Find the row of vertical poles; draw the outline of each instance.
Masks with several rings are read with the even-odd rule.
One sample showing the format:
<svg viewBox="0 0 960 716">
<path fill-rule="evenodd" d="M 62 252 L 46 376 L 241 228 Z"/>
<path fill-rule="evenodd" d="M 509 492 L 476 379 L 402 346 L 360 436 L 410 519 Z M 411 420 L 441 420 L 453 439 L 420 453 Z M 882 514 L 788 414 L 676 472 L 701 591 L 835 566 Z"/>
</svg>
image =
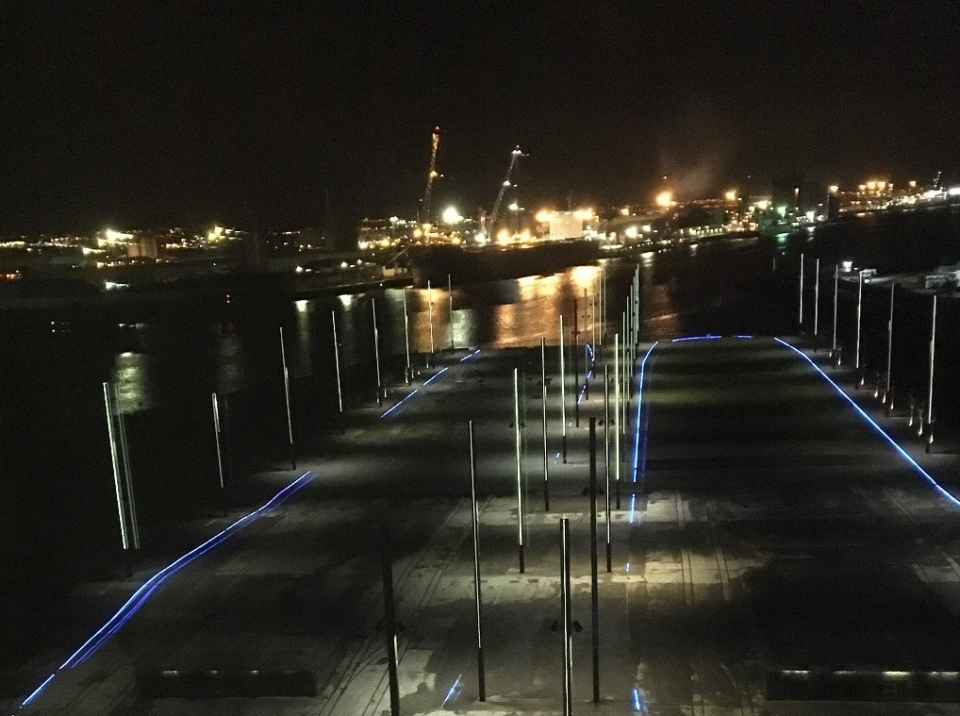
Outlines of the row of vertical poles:
<svg viewBox="0 0 960 716">
<path fill-rule="evenodd" d="M 931 331 L 928 346 L 928 369 L 926 399 L 923 411 L 919 413 L 918 436 L 924 435 L 924 421 L 927 431 L 926 449 L 928 453 L 934 439 L 932 427 L 934 420 L 933 395 L 936 361 L 936 340 L 938 297 L 935 293 L 932 297 L 931 318 Z M 893 409 L 892 361 L 894 328 L 895 282 L 890 282 L 889 313 L 887 324 L 886 368 L 883 391 L 880 390 L 879 370 L 875 394 L 886 407 L 886 412 L 889 416 Z M 862 360 L 863 303 L 865 272 L 861 269 L 858 273 L 854 355 L 854 367 L 857 371 L 857 386 L 862 387 L 865 381 Z M 838 367 L 841 363 L 838 351 L 837 336 L 839 281 L 839 265 L 834 265 L 833 313 L 831 351 Z M 820 259 L 815 260 L 814 313 L 814 336 L 819 335 L 819 303 Z M 804 254 L 800 253 L 799 298 L 799 315 L 801 331 L 803 326 L 804 270 Z M 913 410 L 911 410 L 911 424 L 913 424 Z"/>
</svg>

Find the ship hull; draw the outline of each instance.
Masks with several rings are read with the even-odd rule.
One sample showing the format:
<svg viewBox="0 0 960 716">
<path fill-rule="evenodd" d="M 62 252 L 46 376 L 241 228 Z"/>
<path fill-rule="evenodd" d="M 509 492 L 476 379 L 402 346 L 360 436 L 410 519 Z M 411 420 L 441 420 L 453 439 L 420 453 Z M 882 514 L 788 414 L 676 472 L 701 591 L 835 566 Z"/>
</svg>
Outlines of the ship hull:
<svg viewBox="0 0 960 716">
<path fill-rule="evenodd" d="M 411 249 L 410 258 L 414 284 L 424 288 L 429 281 L 434 286 L 446 284 L 448 279 L 454 284 L 459 285 L 518 278 L 532 275 L 551 274 L 574 266 L 594 263 L 600 256 L 598 243 L 586 240 L 567 240 L 541 243 L 525 246 L 470 248 L 463 248 L 456 246 L 424 246 Z"/>
</svg>

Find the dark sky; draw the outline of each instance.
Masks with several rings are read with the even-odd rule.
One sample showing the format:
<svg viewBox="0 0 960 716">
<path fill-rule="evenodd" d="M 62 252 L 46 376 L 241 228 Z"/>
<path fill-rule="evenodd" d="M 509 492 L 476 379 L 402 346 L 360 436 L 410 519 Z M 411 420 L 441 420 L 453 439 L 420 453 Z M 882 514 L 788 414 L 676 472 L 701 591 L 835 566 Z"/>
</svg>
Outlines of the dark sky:
<svg viewBox="0 0 960 716">
<path fill-rule="evenodd" d="M 728 186 L 748 187 L 748 174 L 760 190 L 771 175 L 797 170 L 828 182 L 857 182 L 872 174 L 902 181 L 960 169 L 960 1 L 652 2 L 648 0 L 569 2 L 438 0 L 428 3 L 310 2 L 6 1 L 0 15 L 0 231 L 220 221 L 318 225 L 327 193 L 335 214 L 412 215 L 423 191 L 432 126 L 443 128 L 435 207 L 454 201 L 465 214 L 492 204 L 515 143 L 531 155 L 521 164 L 521 200 L 531 208 L 542 203 L 648 201 L 663 173 L 687 196 L 715 194 Z"/>
</svg>

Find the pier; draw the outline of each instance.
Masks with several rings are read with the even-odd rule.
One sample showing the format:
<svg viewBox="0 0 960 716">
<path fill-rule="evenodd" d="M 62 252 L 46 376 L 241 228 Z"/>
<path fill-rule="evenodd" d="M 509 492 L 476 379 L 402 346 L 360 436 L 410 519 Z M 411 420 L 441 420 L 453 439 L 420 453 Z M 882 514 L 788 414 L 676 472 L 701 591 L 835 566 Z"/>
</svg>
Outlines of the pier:
<svg viewBox="0 0 960 716">
<path fill-rule="evenodd" d="M 842 714 L 842 701 L 870 702 L 871 713 L 927 713 L 925 702 L 960 702 L 960 640 L 956 637 L 960 584 L 955 455 L 924 453 L 921 441 L 907 437 L 905 418 L 889 417 L 821 354 L 793 340 L 708 336 L 638 345 L 624 441 L 620 509 L 612 492 L 598 495 L 598 700 L 593 698 L 591 605 L 589 423 L 595 421 L 599 486 L 605 483 L 605 419 L 602 362 L 594 366 L 588 393 L 566 376 L 568 456 L 562 459 L 558 347 L 546 348 L 549 511 L 544 510 L 540 349 L 449 351 L 408 386 L 391 387 L 384 405 L 357 408 L 345 433 L 327 438 L 321 455 L 300 458 L 300 470 L 263 474 L 276 496 L 239 521 L 211 526 L 206 542 L 169 566 L 111 587 L 132 595 L 124 608 L 69 656 L 25 703 L 4 703 L 11 713 L 294 714 L 350 715 L 391 713 L 381 556 L 388 553 L 395 597 L 398 707 L 401 714 L 563 714 L 563 647 L 561 601 L 561 517 L 570 520 L 572 713 Z M 485 696 L 479 694 L 472 547 L 468 426 L 475 425 Z M 605 569 L 605 499 L 610 498 L 611 570 Z M 519 433 L 522 462 L 518 493 L 515 441 Z M 521 429 L 514 422 L 514 370 Z M 579 428 L 572 408 L 579 400 Z"/>
</svg>

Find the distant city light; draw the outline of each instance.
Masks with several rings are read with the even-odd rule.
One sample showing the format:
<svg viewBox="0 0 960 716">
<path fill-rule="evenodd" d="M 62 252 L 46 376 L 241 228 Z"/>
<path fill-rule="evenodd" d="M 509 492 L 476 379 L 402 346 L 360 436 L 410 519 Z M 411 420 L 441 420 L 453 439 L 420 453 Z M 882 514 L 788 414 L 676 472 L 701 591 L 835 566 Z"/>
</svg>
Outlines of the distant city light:
<svg viewBox="0 0 960 716">
<path fill-rule="evenodd" d="M 960 186 L 953 186 L 955 187 L 951 187 L 947 190 L 947 194 L 950 196 L 960 196 Z"/>
<path fill-rule="evenodd" d="M 626 237 L 630 239 L 636 239 L 638 236 L 638 229 L 636 225 L 626 227 L 624 232 Z"/>
<path fill-rule="evenodd" d="M 761 200 L 756 202 L 755 206 L 758 210 L 762 211 L 766 211 L 770 206 L 770 200 Z"/>
<path fill-rule="evenodd" d="M 732 189 L 725 192 L 724 197 L 726 201 L 732 202 L 737 200 L 737 189 Z"/>
<path fill-rule="evenodd" d="M 588 221 L 592 219 L 594 215 L 594 210 L 591 208 L 586 208 L 584 209 L 579 209 L 574 212 L 574 216 L 579 220 L 584 221 Z"/>
<path fill-rule="evenodd" d="M 536 221 L 540 223 L 546 223 L 550 221 L 553 217 L 553 213 L 546 209 L 541 209 L 535 216 Z"/>
<path fill-rule="evenodd" d="M 669 191 L 663 191 L 656 196 L 656 204 L 663 208 L 669 208 L 673 203 L 673 194 Z"/>
<path fill-rule="evenodd" d="M 830 194 L 837 194 L 839 190 L 839 186 L 837 185 L 830 185 L 828 189 Z"/>
<path fill-rule="evenodd" d="M 515 201 L 508 205 L 508 210 L 516 212 L 520 210 L 520 208 L 519 204 Z"/>
<path fill-rule="evenodd" d="M 624 206 L 626 207 L 621 208 L 620 213 L 624 216 L 629 216 L 630 212 L 630 210 L 628 206 Z"/>
</svg>

